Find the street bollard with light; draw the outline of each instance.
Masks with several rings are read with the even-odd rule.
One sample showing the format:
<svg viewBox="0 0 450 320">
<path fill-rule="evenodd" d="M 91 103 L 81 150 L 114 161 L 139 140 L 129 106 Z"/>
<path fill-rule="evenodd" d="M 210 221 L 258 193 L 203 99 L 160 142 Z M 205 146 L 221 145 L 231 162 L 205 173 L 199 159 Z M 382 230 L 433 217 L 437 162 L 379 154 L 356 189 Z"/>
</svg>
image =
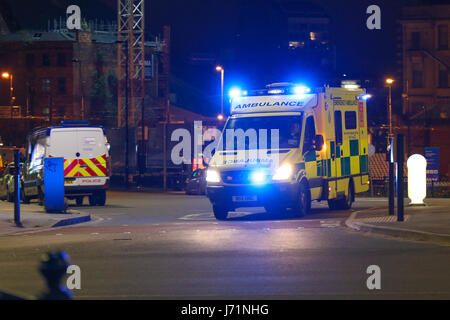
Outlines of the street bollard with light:
<svg viewBox="0 0 450 320">
<path fill-rule="evenodd" d="M 408 196 L 411 201 L 409 205 L 418 205 L 422 206 L 425 205 L 423 201 L 426 197 L 426 170 L 427 162 L 425 157 L 419 154 L 414 154 L 407 159 L 408 174 Z"/>
</svg>

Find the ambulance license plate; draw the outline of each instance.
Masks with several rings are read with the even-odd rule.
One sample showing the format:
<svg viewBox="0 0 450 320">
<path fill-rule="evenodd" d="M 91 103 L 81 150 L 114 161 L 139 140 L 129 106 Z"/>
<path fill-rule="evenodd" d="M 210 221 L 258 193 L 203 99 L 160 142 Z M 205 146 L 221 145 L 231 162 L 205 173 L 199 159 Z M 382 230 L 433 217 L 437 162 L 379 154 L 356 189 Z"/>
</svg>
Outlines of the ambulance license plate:
<svg viewBox="0 0 450 320">
<path fill-rule="evenodd" d="M 242 196 L 232 196 L 232 201 L 235 202 L 242 202 L 253 201 L 257 201 L 257 196 L 255 195 L 244 195 Z"/>
</svg>

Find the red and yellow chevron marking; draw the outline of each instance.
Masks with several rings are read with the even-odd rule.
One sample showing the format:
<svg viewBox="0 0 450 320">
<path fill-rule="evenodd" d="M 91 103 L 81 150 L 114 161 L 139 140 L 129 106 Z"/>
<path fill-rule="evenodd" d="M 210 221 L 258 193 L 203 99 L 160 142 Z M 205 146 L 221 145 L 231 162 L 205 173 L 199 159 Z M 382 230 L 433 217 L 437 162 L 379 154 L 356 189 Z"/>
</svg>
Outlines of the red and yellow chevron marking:
<svg viewBox="0 0 450 320">
<path fill-rule="evenodd" d="M 106 154 L 101 156 L 89 159 L 64 159 L 64 177 L 83 177 L 102 176 L 106 176 L 107 172 Z"/>
</svg>

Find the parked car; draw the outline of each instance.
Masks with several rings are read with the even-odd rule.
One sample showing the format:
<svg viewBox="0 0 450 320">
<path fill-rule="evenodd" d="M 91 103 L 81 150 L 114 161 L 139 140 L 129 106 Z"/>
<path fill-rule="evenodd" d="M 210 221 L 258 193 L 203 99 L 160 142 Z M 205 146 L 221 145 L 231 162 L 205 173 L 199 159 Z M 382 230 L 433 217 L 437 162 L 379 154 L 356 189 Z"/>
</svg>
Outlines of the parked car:
<svg viewBox="0 0 450 320">
<path fill-rule="evenodd" d="M 206 194 L 206 169 L 199 169 L 194 171 L 190 177 L 186 180 L 186 194 L 190 195 L 191 194 L 198 194 L 202 195 Z"/>
<path fill-rule="evenodd" d="M 13 202 L 14 200 L 14 172 L 15 164 L 12 162 L 7 165 L 3 170 L 1 174 L 0 181 L 0 199 L 10 201 L 8 202 Z"/>
</svg>

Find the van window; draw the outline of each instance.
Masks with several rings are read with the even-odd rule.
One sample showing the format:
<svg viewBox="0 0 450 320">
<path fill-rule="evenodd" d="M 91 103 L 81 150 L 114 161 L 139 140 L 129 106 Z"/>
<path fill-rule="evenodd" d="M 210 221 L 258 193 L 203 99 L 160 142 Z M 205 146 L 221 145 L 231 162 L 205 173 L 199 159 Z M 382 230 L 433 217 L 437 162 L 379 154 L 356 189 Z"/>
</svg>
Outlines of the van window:
<svg viewBox="0 0 450 320">
<path fill-rule="evenodd" d="M 38 143 L 36 143 L 35 147 L 32 154 L 31 161 L 31 166 L 33 167 L 42 163 L 42 159 L 44 158 L 45 154 L 45 148 L 42 144 Z"/>
<path fill-rule="evenodd" d="M 306 121 L 305 132 L 304 136 L 303 153 L 305 153 L 312 149 L 313 143 L 314 138 L 315 140 L 315 127 L 314 120 L 313 116 L 309 116 Z"/>
<path fill-rule="evenodd" d="M 335 133 L 336 145 L 342 145 L 342 118 L 341 111 L 335 111 L 334 115 L 335 117 Z"/>
<path fill-rule="evenodd" d="M 356 124 L 356 111 L 346 111 L 345 114 L 345 127 L 347 130 L 351 130 L 356 129 L 357 125 Z"/>
</svg>

